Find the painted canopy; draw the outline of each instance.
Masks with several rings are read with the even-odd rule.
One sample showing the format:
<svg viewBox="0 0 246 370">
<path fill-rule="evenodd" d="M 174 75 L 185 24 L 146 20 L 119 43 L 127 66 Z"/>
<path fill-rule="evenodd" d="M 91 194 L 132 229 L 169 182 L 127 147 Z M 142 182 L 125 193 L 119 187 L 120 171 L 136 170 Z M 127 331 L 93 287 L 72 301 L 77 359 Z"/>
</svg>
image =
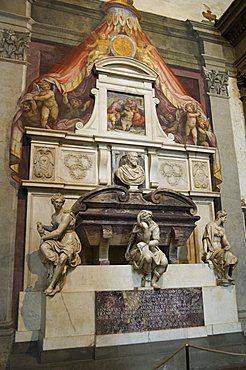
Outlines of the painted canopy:
<svg viewBox="0 0 246 370">
<path fill-rule="evenodd" d="M 88 122 L 93 110 L 94 102 L 90 94 L 91 90 L 95 85 L 95 77 L 93 73 L 93 65 L 98 60 L 110 56 L 126 56 L 135 58 L 148 65 L 159 75 L 155 86 L 156 96 L 160 102 L 157 108 L 157 112 L 160 123 L 166 134 L 173 134 L 175 142 L 185 144 L 208 146 L 216 147 L 216 140 L 205 114 L 199 102 L 189 96 L 187 92 L 174 75 L 148 37 L 142 30 L 139 22 L 140 17 L 131 0 L 110 0 L 103 5 L 106 15 L 102 22 L 61 64 L 57 66 L 49 73 L 38 78 L 29 86 L 27 91 L 19 101 L 19 109 L 13 119 L 10 164 L 14 177 L 18 180 L 18 166 L 22 157 L 22 142 L 25 126 L 40 127 L 48 129 L 73 130 L 79 119 L 84 125 Z M 217 188 L 221 181 L 220 168 L 218 157 L 215 157 L 213 165 L 213 174 Z"/>
</svg>

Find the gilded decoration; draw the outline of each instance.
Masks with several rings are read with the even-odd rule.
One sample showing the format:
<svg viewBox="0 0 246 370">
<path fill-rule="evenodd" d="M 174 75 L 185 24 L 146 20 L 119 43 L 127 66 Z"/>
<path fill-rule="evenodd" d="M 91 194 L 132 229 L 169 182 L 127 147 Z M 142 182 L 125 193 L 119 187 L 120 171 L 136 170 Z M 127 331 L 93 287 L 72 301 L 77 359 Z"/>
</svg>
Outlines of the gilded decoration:
<svg viewBox="0 0 246 370">
<path fill-rule="evenodd" d="M 129 37 L 126 35 L 118 35 L 114 37 L 113 37 L 111 41 L 111 50 L 114 56 L 119 56 L 134 57 L 136 52 L 136 45 L 134 41 Z"/>
</svg>

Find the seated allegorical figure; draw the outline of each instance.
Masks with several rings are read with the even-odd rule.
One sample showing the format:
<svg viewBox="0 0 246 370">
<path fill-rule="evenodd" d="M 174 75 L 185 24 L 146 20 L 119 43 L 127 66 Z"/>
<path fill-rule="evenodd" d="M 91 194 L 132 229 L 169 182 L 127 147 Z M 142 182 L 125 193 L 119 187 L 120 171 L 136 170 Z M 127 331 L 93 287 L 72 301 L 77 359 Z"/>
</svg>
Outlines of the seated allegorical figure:
<svg viewBox="0 0 246 370">
<path fill-rule="evenodd" d="M 120 165 L 118 169 L 115 171 L 115 175 L 123 184 L 131 186 L 136 186 L 141 185 L 144 183 L 145 177 L 145 173 L 143 168 L 138 162 L 138 153 L 134 152 L 130 152 L 126 155 L 126 159 L 124 164 Z"/>
<path fill-rule="evenodd" d="M 220 279 L 222 284 L 231 283 L 233 282 L 232 273 L 238 262 L 238 258 L 231 253 L 230 249 L 230 245 L 227 239 L 225 234 L 224 223 L 226 220 L 227 213 L 221 210 L 216 213 L 216 219 L 206 225 L 205 230 L 203 236 L 203 246 L 204 250 L 202 258 L 202 261 L 211 265 L 212 265 L 218 278 Z"/>
<path fill-rule="evenodd" d="M 144 286 L 146 279 L 147 281 L 150 274 L 151 284 L 154 289 L 158 289 L 160 288 L 157 283 L 161 276 L 166 270 L 168 265 L 168 261 L 165 255 L 158 246 L 160 241 L 160 234 L 159 227 L 153 220 L 151 211 L 143 210 L 138 213 L 137 222 L 133 227 L 125 256 L 127 261 L 133 265 L 136 270 L 143 274 L 142 285 Z"/>
<path fill-rule="evenodd" d="M 81 244 L 78 236 L 74 230 L 76 218 L 74 214 L 69 210 L 65 210 L 63 207 L 65 200 L 63 195 L 59 193 L 52 195 L 51 201 L 55 210 L 51 220 L 51 226 L 44 225 L 40 222 L 37 223 L 37 229 L 41 237 L 40 249 L 42 262 L 47 266 L 47 277 L 49 284 L 48 288 L 45 290 L 45 294 L 49 296 L 53 296 L 62 289 L 65 280 L 67 268 L 70 267 L 77 267 L 81 262 L 79 254 L 81 250 Z"/>
</svg>

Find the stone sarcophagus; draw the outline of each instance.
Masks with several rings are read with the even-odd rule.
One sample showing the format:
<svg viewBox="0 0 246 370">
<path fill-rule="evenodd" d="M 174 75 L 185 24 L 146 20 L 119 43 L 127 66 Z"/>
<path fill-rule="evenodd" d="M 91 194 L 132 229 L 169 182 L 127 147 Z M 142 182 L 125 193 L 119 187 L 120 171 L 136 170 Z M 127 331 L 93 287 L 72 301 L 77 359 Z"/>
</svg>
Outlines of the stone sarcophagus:
<svg viewBox="0 0 246 370">
<path fill-rule="evenodd" d="M 121 186 L 109 186 L 88 192 L 81 196 L 72 208 L 77 217 L 77 225 L 76 230 L 80 237 L 85 252 L 83 258 L 85 264 L 124 264 L 125 260 L 124 256 L 133 224 L 135 223 L 137 215 L 142 209 L 152 211 L 153 215 L 153 219 L 157 222 L 160 228 L 160 243 L 159 247 L 168 255 L 171 263 L 178 263 L 179 259 L 178 254 L 179 248 L 185 247 L 186 241 L 195 227 L 195 222 L 199 220 L 199 216 L 195 216 L 196 206 L 194 202 L 189 198 L 175 191 L 166 189 L 159 189 L 145 194 L 140 191 L 128 190 Z"/>
</svg>

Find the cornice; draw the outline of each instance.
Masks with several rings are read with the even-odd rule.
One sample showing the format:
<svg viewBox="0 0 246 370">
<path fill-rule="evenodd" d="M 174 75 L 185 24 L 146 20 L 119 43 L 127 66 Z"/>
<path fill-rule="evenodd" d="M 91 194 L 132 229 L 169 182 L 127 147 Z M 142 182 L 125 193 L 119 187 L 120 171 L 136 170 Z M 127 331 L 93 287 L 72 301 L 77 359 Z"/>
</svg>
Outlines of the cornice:
<svg viewBox="0 0 246 370">
<path fill-rule="evenodd" d="M 32 40 L 45 40 L 49 42 L 61 43 L 64 44 L 74 46 L 76 46 L 88 35 L 81 32 L 79 32 L 66 28 L 66 29 L 61 27 L 50 24 L 46 24 L 37 22 L 35 22 L 33 26 L 32 33 Z"/>
<path fill-rule="evenodd" d="M 235 0 L 230 6 L 220 19 L 216 22 L 216 26 L 221 33 L 223 37 L 224 37 L 235 47 L 246 35 L 246 0 Z"/>
<path fill-rule="evenodd" d="M 73 1 L 55 0 L 33 0 L 33 7 L 32 5 L 34 16 L 35 14 L 35 8 L 39 7 L 47 9 L 53 9 L 59 11 L 61 11 L 68 14 L 73 14 L 78 15 L 82 14 L 87 17 L 99 20 L 99 21 L 103 19 L 104 13 L 101 6 L 102 2 L 98 0 L 84 0 L 81 5 L 75 4 L 73 4 Z"/>
<path fill-rule="evenodd" d="M 23 31 L 24 28 L 27 31 L 31 31 L 34 20 L 33 22 L 32 18 L 13 13 L 11 13 L 6 11 L 0 10 L 0 22 L 1 28 L 6 28 L 6 29 L 10 28 L 17 31 Z"/>
</svg>

